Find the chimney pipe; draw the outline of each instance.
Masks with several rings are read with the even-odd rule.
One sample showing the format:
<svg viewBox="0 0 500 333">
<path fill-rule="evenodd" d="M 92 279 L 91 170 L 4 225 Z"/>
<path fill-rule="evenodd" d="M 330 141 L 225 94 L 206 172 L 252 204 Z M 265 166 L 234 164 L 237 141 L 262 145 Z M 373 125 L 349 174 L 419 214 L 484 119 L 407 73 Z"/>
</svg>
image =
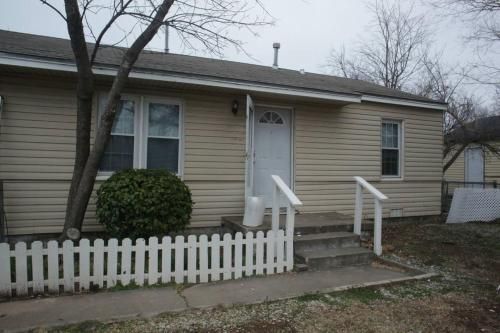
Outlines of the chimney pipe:
<svg viewBox="0 0 500 333">
<path fill-rule="evenodd" d="M 280 43 L 273 43 L 274 53 L 274 59 L 273 68 L 277 69 L 279 68 L 278 63 L 278 55 L 280 47 Z"/>
<path fill-rule="evenodd" d="M 169 26 L 168 22 L 166 23 L 165 24 L 165 47 L 164 51 L 165 53 L 169 53 Z"/>
</svg>

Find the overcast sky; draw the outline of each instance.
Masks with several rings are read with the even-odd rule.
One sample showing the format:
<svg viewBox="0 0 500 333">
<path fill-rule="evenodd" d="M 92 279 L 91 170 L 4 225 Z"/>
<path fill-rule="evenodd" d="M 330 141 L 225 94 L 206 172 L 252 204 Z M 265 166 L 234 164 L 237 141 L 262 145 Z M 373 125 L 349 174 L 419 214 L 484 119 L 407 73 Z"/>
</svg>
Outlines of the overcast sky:
<svg viewBox="0 0 500 333">
<path fill-rule="evenodd" d="M 325 72 L 325 62 L 332 48 L 338 48 L 343 44 L 349 47 L 369 32 L 371 16 L 366 4 L 372 0 L 263 0 L 267 10 L 275 17 L 275 25 L 256 28 L 257 37 L 245 31 L 237 31 L 237 38 L 243 41 L 245 49 L 252 57 L 231 48 L 225 49 L 224 59 L 267 65 L 271 65 L 273 55 L 272 42 L 280 42 L 281 46 L 279 63 L 281 67 L 293 69 L 304 69 L 310 72 Z M 0 29 L 67 38 L 68 36 L 64 21 L 46 6 L 42 5 L 39 0 L 1 0 L 0 5 Z M 417 4 L 417 11 L 425 15 L 431 27 L 435 52 L 441 52 L 445 60 L 452 66 L 457 66 L 474 61 L 474 53 L 464 45 L 462 37 L 466 30 L 463 23 L 435 16 L 435 10 Z M 183 48 L 174 34 L 171 34 L 170 50 L 174 53 L 194 54 L 208 56 L 201 51 L 196 52 Z M 164 46 L 163 34 L 154 39 L 147 48 L 162 50 Z M 477 95 L 487 98 L 491 91 L 484 87 L 472 86 Z M 117 34 L 111 34 L 107 41 L 116 42 Z M 63 0 L 54 0 L 55 4 Z"/>
</svg>

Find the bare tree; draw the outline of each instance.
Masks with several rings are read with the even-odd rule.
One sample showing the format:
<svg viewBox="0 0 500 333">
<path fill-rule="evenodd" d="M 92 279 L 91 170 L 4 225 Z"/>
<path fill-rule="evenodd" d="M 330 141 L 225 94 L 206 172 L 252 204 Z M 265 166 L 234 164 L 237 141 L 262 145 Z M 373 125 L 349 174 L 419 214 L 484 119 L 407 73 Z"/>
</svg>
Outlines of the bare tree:
<svg viewBox="0 0 500 333">
<path fill-rule="evenodd" d="M 416 14 L 413 6 L 404 9 L 399 1 L 377 0 L 373 5 L 369 6 L 374 18 L 373 24 L 370 28 L 372 33 L 364 39 L 360 40 L 357 47 L 353 49 L 351 55 L 347 55 L 344 47 L 340 52 L 333 50 L 326 65 L 336 74 L 351 78 L 371 81 L 395 89 L 400 89 L 418 72 L 422 65 L 422 61 L 427 49 L 428 38 L 424 18 Z"/>
<path fill-rule="evenodd" d="M 76 94 L 77 104 L 76 149 L 73 174 L 67 202 L 64 228 L 60 238 L 79 239 L 85 213 L 94 185 L 100 162 L 110 135 L 122 92 L 127 82 L 130 73 L 141 52 L 157 33 L 162 26 L 167 24 L 176 31 L 180 39 L 189 48 L 205 48 L 208 52 L 220 55 L 225 46 L 232 45 L 241 49 L 241 42 L 229 35 L 232 27 L 251 29 L 254 26 L 270 23 L 250 13 L 253 9 L 252 4 L 262 9 L 267 15 L 259 0 L 207 0 L 203 1 L 189 0 L 64 0 L 64 8 L 59 8 L 55 1 L 39 0 L 54 10 L 66 23 L 72 49 L 77 69 L 77 85 Z M 95 75 L 92 68 L 98 63 L 100 49 L 107 46 L 102 44 L 104 37 L 115 27 L 123 32 L 122 39 L 130 37 L 134 29 L 141 31 L 128 48 L 120 49 L 123 53 L 121 62 L 110 88 L 95 136 L 92 148 L 90 143 L 92 104 L 95 94 Z M 92 16 L 100 15 L 106 11 L 109 15 L 105 24 L 98 30 L 92 20 Z M 130 30 L 123 29 L 119 23 L 125 19 L 135 22 Z M 86 35 L 90 35 L 95 44 L 87 44 Z"/>
<path fill-rule="evenodd" d="M 498 62 L 500 55 L 500 1 L 496 0 L 423 0 L 424 3 L 429 3 L 435 8 L 439 9 L 445 15 L 453 17 L 460 20 L 471 28 L 465 38 L 466 42 L 475 46 L 476 50 L 476 58 L 473 64 L 475 71 L 469 76 L 475 81 L 483 84 L 500 85 L 500 66 Z"/>
<path fill-rule="evenodd" d="M 443 167 L 443 172 L 449 169 L 466 148 L 472 144 L 479 146 L 485 151 L 498 155 L 499 151 L 498 148 L 491 144 L 491 133 L 482 131 L 477 125 L 479 120 L 488 115 L 489 111 L 481 108 L 473 96 L 463 93 L 461 88 L 467 76 L 467 72 L 463 71 L 459 73 L 450 68 L 446 68 L 441 63 L 439 59 L 432 59 L 426 58 L 424 62 L 424 70 L 415 88 L 415 93 L 447 103 L 447 109 L 443 116 L 443 124 L 444 140 L 443 157 L 446 162 Z"/>
</svg>

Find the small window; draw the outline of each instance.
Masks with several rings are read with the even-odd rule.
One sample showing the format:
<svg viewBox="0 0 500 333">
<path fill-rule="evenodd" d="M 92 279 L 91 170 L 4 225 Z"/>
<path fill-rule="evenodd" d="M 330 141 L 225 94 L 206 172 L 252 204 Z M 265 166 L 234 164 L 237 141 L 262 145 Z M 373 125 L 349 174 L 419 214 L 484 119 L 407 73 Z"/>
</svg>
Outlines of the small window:
<svg viewBox="0 0 500 333">
<path fill-rule="evenodd" d="M 268 111 L 264 113 L 259 120 L 259 123 L 270 124 L 284 124 L 284 123 L 283 119 L 279 113 L 272 111 Z"/>
<path fill-rule="evenodd" d="M 382 158 L 381 165 L 382 163 L 382 176 L 393 177 L 401 177 L 401 144 L 402 140 L 401 135 L 401 121 L 389 121 L 384 120 L 382 123 L 382 131 L 381 135 L 382 143 L 382 150 L 381 154 Z"/>
<path fill-rule="evenodd" d="M 101 160 L 100 167 L 100 171 L 117 171 L 132 168 L 134 160 L 134 127 L 135 101 L 123 100 L 119 103 L 117 115 L 115 117 L 115 121 L 111 132 L 111 136 L 108 142 L 103 156 Z"/>
</svg>

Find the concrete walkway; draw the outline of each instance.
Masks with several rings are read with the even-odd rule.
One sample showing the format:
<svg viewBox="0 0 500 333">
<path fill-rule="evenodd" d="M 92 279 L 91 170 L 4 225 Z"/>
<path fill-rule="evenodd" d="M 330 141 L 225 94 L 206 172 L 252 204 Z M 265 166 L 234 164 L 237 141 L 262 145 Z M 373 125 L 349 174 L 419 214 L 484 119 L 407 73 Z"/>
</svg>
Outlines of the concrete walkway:
<svg viewBox="0 0 500 333">
<path fill-rule="evenodd" d="M 104 321 L 111 321 L 142 317 L 150 317 L 161 313 L 182 311 L 188 309 L 209 307 L 220 305 L 249 304 L 295 297 L 309 293 L 334 291 L 348 288 L 354 285 L 364 286 L 405 280 L 415 278 L 406 273 L 370 266 L 360 266 L 341 268 L 327 271 L 315 272 L 290 273 L 265 277 L 259 277 L 194 285 L 184 289 L 172 287 L 143 289 L 45 298 L 0 303 L 0 332 L 17 332 L 42 327 L 50 327 L 77 323 L 91 320 Z"/>
</svg>

